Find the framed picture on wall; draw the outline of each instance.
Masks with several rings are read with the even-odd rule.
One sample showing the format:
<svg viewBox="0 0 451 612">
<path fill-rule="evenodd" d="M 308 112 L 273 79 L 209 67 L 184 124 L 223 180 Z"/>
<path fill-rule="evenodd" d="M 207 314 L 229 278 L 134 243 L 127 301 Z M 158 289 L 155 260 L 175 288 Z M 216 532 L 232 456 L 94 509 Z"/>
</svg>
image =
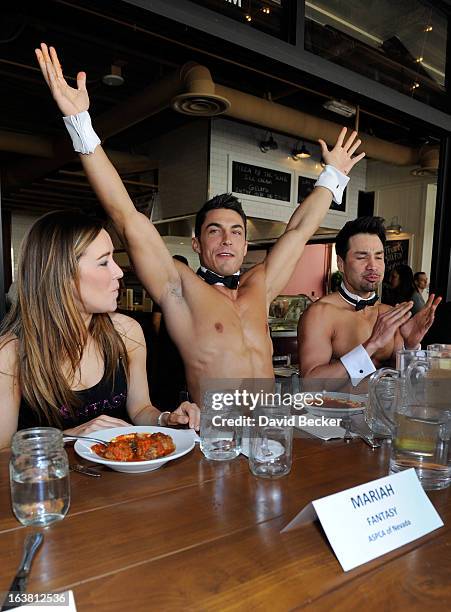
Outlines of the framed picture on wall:
<svg viewBox="0 0 451 612">
<path fill-rule="evenodd" d="M 298 183 L 297 202 L 300 203 L 313 191 L 314 185 L 317 179 L 299 175 L 298 178 Z M 336 211 L 346 213 L 346 190 L 345 190 L 341 204 L 337 204 L 333 201 L 330 207 L 330 211 Z"/>
</svg>

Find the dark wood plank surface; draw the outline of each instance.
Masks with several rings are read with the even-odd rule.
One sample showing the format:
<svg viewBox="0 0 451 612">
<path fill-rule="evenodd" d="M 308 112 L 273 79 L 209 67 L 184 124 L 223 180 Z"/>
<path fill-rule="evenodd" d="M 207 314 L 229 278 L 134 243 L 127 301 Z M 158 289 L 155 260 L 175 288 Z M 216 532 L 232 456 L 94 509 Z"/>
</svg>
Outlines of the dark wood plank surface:
<svg viewBox="0 0 451 612">
<path fill-rule="evenodd" d="M 154 472 L 138 475 L 122 474 L 105 469 L 99 480 L 71 472 L 71 509 L 65 519 L 45 530 L 45 541 L 34 563 L 28 591 L 43 592 L 73 588 L 78 611 L 148 610 L 154 607 L 163 610 L 288 610 L 306 607 L 329 610 L 372 609 L 442 609 L 451 603 L 451 539 L 448 524 L 451 513 L 451 490 L 432 492 L 430 497 L 445 523 L 445 527 L 385 556 L 345 573 L 336 559 L 319 525 L 315 523 L 282 535 L 279 530 L 304 506 L 312 500 L 387 474 L 388 446 L 374 452 L 357 439 L 347 445 L 340 441 L 324 443 L 310 438 L 295 439 L 293 469 L 289 476 L 279 480 L 269 481 L 252 477 L 244 456 L 227 463 L 206 461 L 198 449 Z M 7 589 L 20 559 L 24 536 L 29 531 L 16 521 L 10 509 L 7 464 L 10 455 L 4 451 L 0 456 L 0 592 Z"/>
</svg>

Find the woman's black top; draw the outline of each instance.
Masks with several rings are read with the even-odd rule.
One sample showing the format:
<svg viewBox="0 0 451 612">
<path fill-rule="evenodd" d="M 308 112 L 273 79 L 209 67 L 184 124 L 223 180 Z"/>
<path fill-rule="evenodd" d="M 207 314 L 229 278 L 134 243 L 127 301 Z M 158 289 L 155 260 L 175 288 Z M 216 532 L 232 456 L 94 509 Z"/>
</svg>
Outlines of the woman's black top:
<svg viewBox="0 0 451 612">
<path fill-rule="evenodd" d="M 120 419 L 130 421 L 126 408 L 127 392 L 127 381 L 125 371 L 121 361 L 116 369 L 113 386 L 113 379 L 107 377 L 105 373 L 100 381 L 91 388 L 74 392 L 80 402 L 73 417 L 67 406 L 60 406 L 59 415 L 61 422 L 61 426 L 63 430 L 75 427 L 91 420 L 101 415 L 106 415 Z M 50 425 L 44 415 L 37 413 L 22 397 L 19 413 L 18 429 Z"/>
</svg>

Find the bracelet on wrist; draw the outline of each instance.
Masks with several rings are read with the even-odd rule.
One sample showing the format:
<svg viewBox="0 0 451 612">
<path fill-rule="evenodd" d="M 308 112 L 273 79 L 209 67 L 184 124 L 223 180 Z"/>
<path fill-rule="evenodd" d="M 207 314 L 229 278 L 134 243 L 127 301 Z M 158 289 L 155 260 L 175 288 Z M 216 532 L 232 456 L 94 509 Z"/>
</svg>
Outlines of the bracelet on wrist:
<svg viewBox="0 0 451 612">
<path fill-rule="evenodd" d="M 163 427 L 168 426 L 168 418 L 164 419 L 165 415 L 170 415 L 170 411 L 164 411 L 158 416 L 157 423 L 158 426 L 162 426 Z"/>
</svg>

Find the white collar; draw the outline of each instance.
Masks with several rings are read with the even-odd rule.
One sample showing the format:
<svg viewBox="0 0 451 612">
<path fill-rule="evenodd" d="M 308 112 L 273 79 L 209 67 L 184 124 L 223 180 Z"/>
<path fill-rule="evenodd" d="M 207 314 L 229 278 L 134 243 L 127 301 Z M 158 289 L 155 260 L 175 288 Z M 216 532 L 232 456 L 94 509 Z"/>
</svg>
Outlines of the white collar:
<svg viewBox="0 0 451 612">
<path fill-rule="evenodd" d="M 340 294 L 342 298 L 346 300 L 346 296 L 350 298 L 349 303 L 354 305 L 360 301 L 365 301 L 372 300 L 376 294 L 373 290 L 373 293 L 367 298 L 363 298 L 360 296 L 349 291 L 346 287 L 344 283 L 344 281 L 342 281 L 341 286 L 342 291 L 345 295 L 344 296 L 341 292 Z"/>
</svg>

